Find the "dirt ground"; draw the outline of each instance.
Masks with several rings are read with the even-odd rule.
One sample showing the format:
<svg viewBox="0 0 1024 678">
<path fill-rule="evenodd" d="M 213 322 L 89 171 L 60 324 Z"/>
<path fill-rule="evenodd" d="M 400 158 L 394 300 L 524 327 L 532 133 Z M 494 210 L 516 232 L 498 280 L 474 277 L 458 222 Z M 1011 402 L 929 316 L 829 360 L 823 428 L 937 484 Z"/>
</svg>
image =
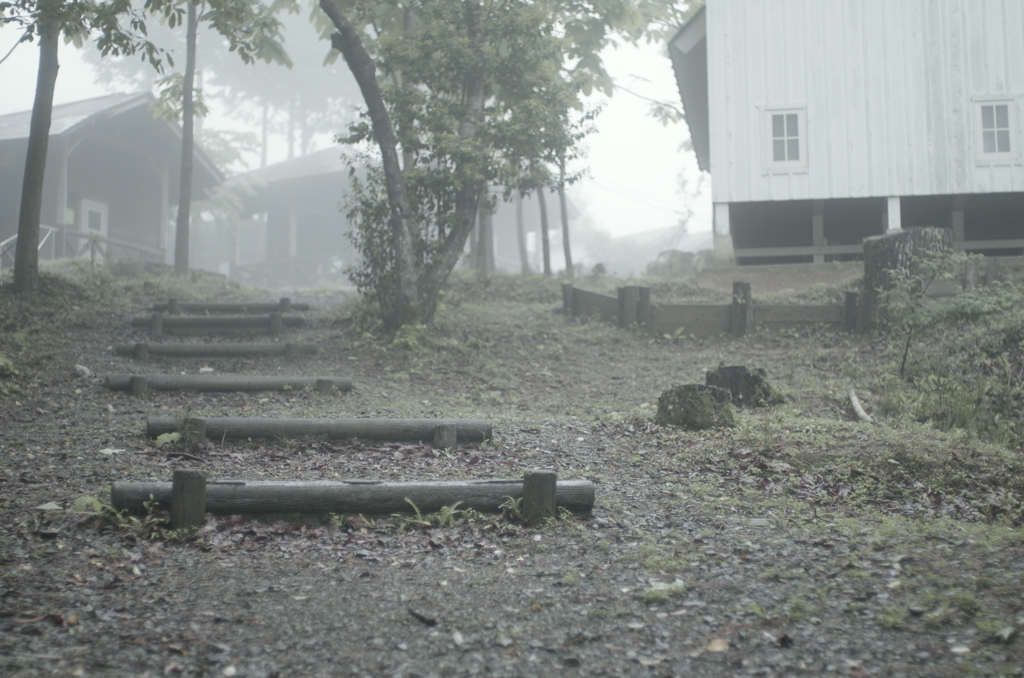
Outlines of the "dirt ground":
<svg viewBox="0 0 1024 678">
<path fill-rule="evenodd" d="M 1018 528 L 977 498 L 996 483 L 986 474 L 1017 452 L 908 421 L 857 421 L 845 395 L 852 378 L 869 410 L 877 396 L 869 384 L 887 365 L 880 342 L 823 329 L 679 343 L 561 314 L 558 284 L 532 278 L 457 279 L 430 331 L 402 333 L 392 342 L 367 334 L 342 293 L 292 293 L 292 299 L 313 303 L 306 326 L 280 340 L 317 342 L 320 353 L 296 359 L 155 360 L 143 365 L 113 353 L 113 345 L 151 339 L 128 323 L 159 299 L 274 299 L 208 278 L 188 284 L 150 276 L 122 279 L 109 276 L 73 282 L 48 276 L 40 294 L 26 301 L 0 289 L 0 349 L 13 364 L 0 404 L 0 674 L 7 676 L 893 676 L 1022 675 L 1024 541 Z M 520 477 L 529 468 L 555 468 L 562 479 L 590 479 L 598 488 L 594 513 L 527 530 L 508 518 L 461 513 L 409 523 L 408 516 L 210 516 L 197 534 L 170 533 L 156 516 L 91 515 L 73 510 L 107 502 L 112 481 L 165 480 L 179 467 L 202 468 L 211 479 L 380 479 L 397 481 Z M 495 440 L 444 452 L 425 445 L 303 439 L 208 442 L 195 448 L 157 447 L 142 434 L 147 416 L 482 417 L 494 421 Z M 705 370 L 723 363 L 762 366 L 788 401 L 778 408 L 737 412 L 737 428 L 688 433 L 657 426 L 652 419 L 658 395 L 673 384 L 703 382 Z M 153 393 L 146 401 L 106 390 L 101 377 L 112 372 L 197 373 L 210 368 L 216 374 L 350 376 L 354 391 L 325 397 L 310 391 L 246 394 Z M 750 278 L 755 290 L 841 283 L 843 279 Z M 979 469 L 969 483 L 940 485 L 954 458 Z M 704 274 L 697 284 L 732 289 L 729 275 Z"/>
</svg>

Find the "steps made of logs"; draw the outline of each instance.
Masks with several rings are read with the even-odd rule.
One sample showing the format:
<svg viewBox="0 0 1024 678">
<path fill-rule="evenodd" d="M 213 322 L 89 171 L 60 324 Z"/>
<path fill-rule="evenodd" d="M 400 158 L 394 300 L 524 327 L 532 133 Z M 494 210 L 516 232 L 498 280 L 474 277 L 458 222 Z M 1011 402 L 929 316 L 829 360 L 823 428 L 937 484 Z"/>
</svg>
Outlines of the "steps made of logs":
<svg viewBox="0 0 1024 678">
<path fill-rule="evenodd" d="M 457 442 L 481 442 L 492 438 L 493 426 L 489 420 L 471 419 L 411 419 L 365 418 L 334 419 L 322 418 L 280 418 L 196 417 L 205 423 L 206 436 L 213 440 L 313 436 L 324 436 L 330 439 L 347 439 L 356 438 L 368 440 L 402 442 L 430 441 L 434 439 L 436 429 L 451 426 L 455 426 Z M 179 431 L 180 423 L 175 417 L 149 417 L 147 424 L 147 435 L 151 438 Z"/>
<path fill-rule="evenodd" d="M 296 327 L 304 325 L 305 319 L 299 316 L 290 315 L 286 316 L 276 313 L 265 315 L 186 316 L 166 316 L 158 313 L 148 317 L 131 318 L 131 326 L 148 328 L 155 335 L 185 333 L 260 333 L 279 334 L 287 327 Z"/>
<path fill-rule="evenodd" d="M 458 504 L 459 508 L 497 514 L 506 497 L 517 499 L 523 496 L 524 480 L 478 480 L 472 481 L 399 482 L 348 481 L 206 481 L 205 511 L 218 514 L 292 513 L 296 512 L 386 514 L 412 511 L 408 498 L 421 513 L 433 513 L 444 507 Z M 111 503 L 116 510 L 147 511 L 146 503 L 152 499 L 158 508 L 170 508 L 172 482 L 113 482 L 111 489 Z M 557 481 L 555 489 L 555 504 L 577 514 L 589 514 L 594 506 L 595 488 L 590 480 Z"/>
<path fill-rule="evenodd" d="M 151 308 L 153 312 L 165 312 L 173 314 L 184 313 L 237 313 L 244 314 L 301 311 L 309 311 L 309 304 L 303 303 L 292 303 L 290 299 L 285 297 L 276 303 L 268 303 L 264 302 L 256 303 L 243 302 L 237 303 L 203 302 L 181 302 L 172 298 L 167 302 L 154 303 Z"/>
<path fill-rule="evenodd" d="M 138 396 L 139 385 L 133 386 L 132 378 L 145 380 L 143 391 L 150 389 L 157 390 L 190 390 L 208 392 L 279 391 L 313 388 L 322 393 L 328 393 L 335 389 L 347 392 L 352 389 L 352 379 L 333 377 L 296 377 L 229 375 L 168 375 L 164 374 L 144 375 L 113 374 L 106 377 L 105 384 L 110 390 L 131 391 Z"/>
<path fill-rule="evenodd" d="M 159 344 L 138 343 L 115 346 L 115 352 L 120 355 L 132 356 L 135 360 L 148 360 L 150 356 L 186 358 L 216 358 L 273 355 L 282 355 L 287 358 L 297 358 L 301 354 L 316 354 L 320 348 L 314 344 L 278 343 L 257 344 L 253 343 L 243 343 L 233 344 L 225 343 Z"/>
</svg>

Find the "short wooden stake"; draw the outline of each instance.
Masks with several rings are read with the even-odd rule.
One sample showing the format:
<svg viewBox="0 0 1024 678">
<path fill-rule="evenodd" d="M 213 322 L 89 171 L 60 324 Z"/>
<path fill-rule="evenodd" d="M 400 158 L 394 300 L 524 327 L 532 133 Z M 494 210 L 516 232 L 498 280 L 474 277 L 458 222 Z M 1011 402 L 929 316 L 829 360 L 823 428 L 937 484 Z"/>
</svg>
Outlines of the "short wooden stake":
<svg viewBox="0 0 1024 678">
<path fill-rule="evenodd" d="M 859 292 L 853 291 L 845 292 L 842 329 L 845 332 L 855 333 L 857 326 L 857 318 L 859 306 Z"/>
<path fill-rule="evenodd" d="M 287 297 L 281 297 L 279 304 L 279 309 L 281 313 L 285 313 L 290 312 L 292 308 L 291 299 Z"/>
<path fill-rule="evenodd" d="M 563 309 L 564 315 L 569 316 L 575 315 L 573 307 L 574 287 L 571 283 L 567 284 L 562 283 L 563 305 Z"/>
<path fill-rule="evenodd" d="M 524 472 L 524 482 L 522 508 L 522 515 L 525 522 L 529 525 L 534 525 L 546 519 L 555 517 L 555 499 L 557 475 L 555 471 L 544 469 L 533 469 Z"/>
<path fill-rule="evenodd" d="M 283 320 L 280 312 L 270 314 L 269 325 L 270 334 L 275 335 L 280 335 L 283 331 Z"/>
<path fill-rule="evenodd" d="M 129 382 L 129 389 L 132 396 L 138 398 L 148 398 L 148 379 L 144 376 L 131 376 Z"/>
<path fill-rule="evenodd" d="M 298 344 L 289 343 L 285 345 L 284 352 L 284 358 L 291 360 L 297 359 L 300 355 L 301 350 Z"/>
<path fill-rule="evenodd" d="M 207 435 L 206 419 L 198 418 L 191 418 L 189 421 L 190 430 L 186 432 L 194 439 L 194 442 L 201 443 L 205 442 Z"/>
<path fill-rule="evenodd" d="M 150 330 L 153 335 L 160 336 L 163 334 L 163 315 L 159 313 L 152 314 L 150 321 Z"/>
<path fill-rule="evenodd" d="M 168 304 L 168 313 L 173 315 L 177 315 L 181 313 L 181 309 L 179 300 L 175 298 L 170 298 Z"/>
<path fill-rule="evenodd" d="M 315 383 L 315 389 L 318 394 L 325 395 L 330 395 L 334 389 L 334 382 L 330 379 L 317 379 Z"/>
<path fill-rule="evenodd" d="M 199 527 L 203 524 L 205 517 L 206 491 L 206 480 L 204 472 L 193 470 L 174 470 L 173 475 L 170 512 L 172 529 L 194 528 Z"/>
<path fill-rule="evenodd" d="M 965 267 L 965 273 L 963 283 L 963 290 L 974 290 L 978 285 L 980 263 L 978 259 L 972 258 L 967 260 Z"/>
<path fill-rule="evenodd" d="M 132 354 L 135 361 L 148 361 L 150 356 L 149 345 L 146 343 L 136 343 L 134 345 Z"/>
<path fill-rule="evenodd" d="M 741 337 L 753 330 L 753 316 L 751 284 L 743 282 L 734 282 L 730 325 L 731 334 L 735 337 Z"/>
<path fill-rule="evenodd" d="M 435 427 L 433 433 L 433 447 L 439 449 L 455 449 L 457 446 L 457 427 L 453 424 L 443 424 Z"/>
</svg>

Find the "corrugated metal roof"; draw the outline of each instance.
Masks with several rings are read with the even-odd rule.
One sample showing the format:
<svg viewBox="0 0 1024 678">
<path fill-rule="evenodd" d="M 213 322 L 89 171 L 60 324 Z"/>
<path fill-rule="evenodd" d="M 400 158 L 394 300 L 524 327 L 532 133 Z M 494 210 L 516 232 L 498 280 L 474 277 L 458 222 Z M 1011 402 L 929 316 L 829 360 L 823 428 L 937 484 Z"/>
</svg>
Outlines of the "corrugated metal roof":
<svg viewBox="0 0 1024 678">
<path fill-rule="evenodd" d="M 148 91 L 129 94 L 114 94 L 53 106 L 50 133 L 51 138 L 69 132 L 90 119 L 115 115 L 144 103 L 148 105 L 155 100 Z M 0 115 L 0 141 L 28 138 L 32 110 Z"/>
<path fill-rule="evenodd" d="M 708 93 L 706 22 L 705 7 L 701 7 L 668 43 L 668 50 L 673 66 L 688 128 L 699 167 L 703 171 L 711 171 Z"/>
</svg>

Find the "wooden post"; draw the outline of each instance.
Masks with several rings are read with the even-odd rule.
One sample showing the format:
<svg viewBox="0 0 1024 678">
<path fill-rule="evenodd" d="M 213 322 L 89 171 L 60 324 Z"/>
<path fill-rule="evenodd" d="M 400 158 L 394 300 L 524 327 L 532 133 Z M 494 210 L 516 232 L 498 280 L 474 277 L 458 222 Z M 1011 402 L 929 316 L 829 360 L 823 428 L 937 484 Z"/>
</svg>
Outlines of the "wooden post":
<svg viewBox="0 0 1024 678">
<path fill-rule="evenodd" d="M 573 306 L 574 286 L 571 284 L 562 284 L 563 306 L 563 312 L 567 317 L 575 315 Z"/>
<path fill-rule="evenodd" d="M 133 347 L 133 359 L 137 361 L 148 361 L 150 356 L 149 347 L 148 343 L 136 343 Z"/>
<path fill-rule="evenodd" d="M 270 314 L 269 325 L 270 334 L 275 335 L 280 335 L 283 331 L 283 320 L 280 312 Z"/>
<path fill-rule="evenodd" d="M 435 427 L 433 433 L 433 447 L 437 449 L 457 449 L 457 427 L 453 424 L 443 424 Z"/>
<path fill-rule="evenodd" d="M 179 300 L 175 298 L 170 298 L 168 304 L 168 313 L 173 315 L 177 315 L 181 313 L 181 309 Z"/>
<path fill-rule="evenodd" d="M 293 360 L 298 358 L 300 354 L 300 349 L 299 345 L 291 343 L 286 343 L 284 350 L 284 357 L 289 360 Z"/>
<path fill-rule="evenodd" d="M 750 283 L 740 282 L 733 282 L 732 306 L 730 320 L 730 332 L 735 337 L 742 337 L 753 329 L 753 313 L 751 287 Z"/>
<path fill-rule="evenodd" d="M 315 385 L 315 389 L 318 394 L 325 395 L 329 395 L 333 392 L 334 386 L 334 381 L 330 379 L 316 379 Z"/>
<path fill-rule="evenodd" d="M 1001 279 L 1001 266 L 999 258 L 990 258 L 988 261 L 987 272 L 985 280 L 985 284 L 989 286 Z"/>
<path fill-rule="evenodd" d="M 855 332 L 857 328 L 857 317 L 859 305 L 859 293 L 855 291 L 849 291 L 845 293 L 844 304 L 842 330 L 845 332 Z"/>
<path fill-rule="evenodd" d="M 144 398 L 148 397 L 148 379 L 144 376 L 131 376 L 129 388 L 132 396 L 138 398 Z"/>
<path fill-rule="evenodd" d="M 160 336 L 163 334 L 163 315 L 160 313 L 155 313 L 151 316 L 150 323 L 150 330 L 153 335 Z"/>
<path fill-rule="evenodd" d="M 651 319 L 651 287 L 639 287 L 639 294 L 637 316 L 638 322 L 643 326 L 649 326 Z"/>
<path fill-rule="evenodd" d="M 978 283 L 980 263 L 976 258 L 971 258 L 966 261 L 963 283 L 963 290 L 971 290 L 977 287 Z"/>
<path fill-rule="evenodd" d="M 198 418 L 191 418 L 189 421 L 189 430 L 184 432 L 194 439 L 194 442 L 199 443 L 205 442 L 207 435 L 206 419 Z"/>
<path fill-rule="evenodd" d="M 556 471 L 544 469 L 533 469 L 524 472 L 524 480 L 522 510 L 523 519 L 529 525 L 534 525 L 547 518 L 555 518 Z"/>
<path fill-rule="evenodd" d="M 627 327 L 637 322 L 638 316 L 639 294 L 639 287 L 635 286 L 618 287 L 618 323 L 619 327 Z"/>
<path fill-rule="evenodd" d="M 203 524 L 205 517 L 206 491 L 206 480 L 205 475 L 202 471 L 180 469 L 173 472 L 173 477 L 171 495 L 171 529 L 196 528 Z"/>
<path fill-rule="evenodd" d="M 290 312 L 292 309 L 291 299 L 287 297 L 281 297 L 279 304 L 279 313 L 285 313 Z"/>
</svg>

